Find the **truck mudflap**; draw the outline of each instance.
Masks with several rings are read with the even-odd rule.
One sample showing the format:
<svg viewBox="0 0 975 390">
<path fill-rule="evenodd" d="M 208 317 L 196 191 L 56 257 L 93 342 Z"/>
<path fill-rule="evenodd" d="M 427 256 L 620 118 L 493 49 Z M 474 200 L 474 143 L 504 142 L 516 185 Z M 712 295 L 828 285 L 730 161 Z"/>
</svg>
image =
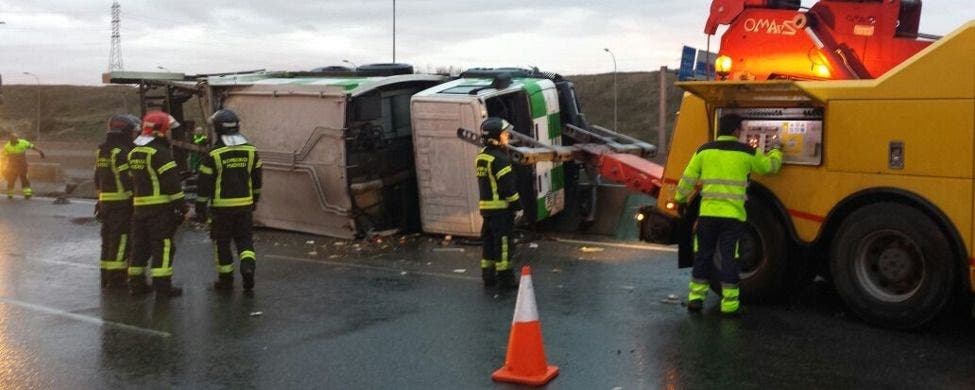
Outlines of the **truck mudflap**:
<svg viewBox="0 0 975 390">
<path fill-rule="evenodd" d="M 692 267 L 694 254 L 692 228 L 694 219 L 687 217 L 675 217 L 658 209 L 654 206 L 646 206 L 640 210 L 636 217 L 639 224 L 641 240 L 652 243 L 666 245 L 678 244 L 678 268 Z"/>
</svg>

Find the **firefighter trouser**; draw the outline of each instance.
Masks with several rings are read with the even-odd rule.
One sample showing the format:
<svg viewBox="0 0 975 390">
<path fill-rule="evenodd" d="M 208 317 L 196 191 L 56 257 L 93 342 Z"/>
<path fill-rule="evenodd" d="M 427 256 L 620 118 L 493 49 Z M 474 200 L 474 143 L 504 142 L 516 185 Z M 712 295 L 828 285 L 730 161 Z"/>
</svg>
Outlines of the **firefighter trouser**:
<svg viewBox="0 0 975 390">
<path fill-rule="evenodd" d="M 101 230 L 101 237 L 102 241 L 100 269 L 107 271 L 125 271 L 128 265 L 127 261 L 131 246 L 129 235 L 132 222 L 132 209 L 130 204 L 106 206 L 103 201 L 100 212 L 102 225 Z"/>
<path fill-rule="evenodd" d="M 482 235 L 483 248 L 482 253 L 481 268 L 484 269 L 495 267 L 496 271 L 505 271 L 511 269 L 510 254 L 511 247 L 510 240 L 514 225 L 514 214 L 510 212 L 506 212 L 494 215 L 487 215 L 483 216 Z"/>
<path fill-rule="evenodd" d="M 32 196 L 32 191 L 30 181 L 28 177 L 28 172 L 26 168 L 22 169 L 4 171 L 4 174 L 7 186 L 6 187 L 6 193 L 8 197 L 12 197 L 14 195 L 14 191 L 17 179 L 20 179 L 22 192 L 24 196 Z"/>
<path fill-rule="evenodd" d="M 181 222 L 180 218 L 168 204 L 161 206 L 153 206 L 148 210 L 134 210 L 131 234 L 133 243 L 132 252 L 128 274 L 131 278 L 145 275 L 150 258 L 152 259 L 150 275 L 154 278 L 168 278 L 172 276 L 175 247 L 173 243 L 173 235 Z"/>
<path fill-rule="evenodd" d="M 253 272 L 256 265 L 256 256 L 253 243 L 253 213 L 250 209 L 242 210 L 222 210 L 218 208 L 212 208 L 211 238 L 215 244 L 214 256 L 218 274 L 231 274 L 234 270 L 234 257 L 232 252 L 231 243 L 235 246 L 241 262 L 241 271 Z"/>
<path fill-rule="evenodd" d="M 738 310 L 738 284 L 740 280 L 737 258 L 738 243 L 745 230 L 745 223 L 732 218 L 700 217 L 697 221 L 694 239 L 695 254 L 689 298 L 690 300 L 704 299 L 714 267 L 714 256 L 717 251 L 721 266 L 720 277 L 723 294 L 721 308 L 723 312 L 732 312 Z"/>
</svg>

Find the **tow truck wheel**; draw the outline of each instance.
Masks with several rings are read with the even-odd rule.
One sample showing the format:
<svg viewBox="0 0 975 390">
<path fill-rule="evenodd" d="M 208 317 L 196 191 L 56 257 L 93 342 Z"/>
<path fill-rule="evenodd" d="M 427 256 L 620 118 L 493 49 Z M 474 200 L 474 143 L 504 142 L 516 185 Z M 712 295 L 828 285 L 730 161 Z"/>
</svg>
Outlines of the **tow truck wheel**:
<svg viewBox="0 0 975 390">
<path fill-rule="evenodd" d="M 846 218 L 839 230 L 831 252 L 830 266 L 837 292 L 851 310 L 866 321 L 876 325 L 901 329 L 918 327 L 931 320 L 943 310 L 950 299 L 956 282 L 956 272 L 949 243 L 939 226 L 921 211 L 903 204 L 893 203 L 878 203 L 861 208 Z"/>
<path fill-rule="evenodd" d="M 739 242 L 739 257 L 741 300 L 746 303 L 762 303 L 780 301 L 789 295 L 788 288 L 789 273 L 787 268 L 789 249 L 789 242 L 786 237 L 784 227 L 770 208 L 763 206 L 762 202 L 750 202 L 746 205 L 748 216 L 746 231 Z M 721 285 L 719 278 L 721 265 L 719 257 L 715 256 L 715 270 L 712 274 L 711 283 L 712 290 L 720 295 Z"/>
</svg>

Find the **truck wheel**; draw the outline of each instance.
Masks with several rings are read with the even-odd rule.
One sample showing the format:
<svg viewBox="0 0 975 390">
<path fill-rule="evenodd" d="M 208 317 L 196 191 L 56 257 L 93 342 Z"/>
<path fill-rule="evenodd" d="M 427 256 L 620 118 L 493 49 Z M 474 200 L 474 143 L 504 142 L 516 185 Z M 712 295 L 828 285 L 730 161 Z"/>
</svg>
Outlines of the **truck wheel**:
<svg viewBox="0 0 975 390">
<path fill-rule="evenodd" d="M 830 268 L 838 294 L 852 311 L 868 322 L 876 325 L 901 329 L 918 327 L 932 319 L 943 310 L 952 295 L 956 280 L 956 271 L 953 265 L 953 255 L 947 239 L 937 224 L 917 209 L 899 203 L 877 203 L 859 209 L 846 218 L 840 228 L 831 251 Z"/>
<path fill-rule="evenodd" d="M 788 295 L 787 289 L 789 278 L 788 266 L 789 243 L 786 237 L 784 228 L 771 209 L 758 203 L 748 203 L 748 218 L 746 231 L 739 242 L 739 260 L 741 300 L 746 303 L 759 303 L 781 301 Z M 715 272 L 712 273 L 711 284 L 713 290 L 720 295 L 720 259 L 715 255 Z"/>
</svg>

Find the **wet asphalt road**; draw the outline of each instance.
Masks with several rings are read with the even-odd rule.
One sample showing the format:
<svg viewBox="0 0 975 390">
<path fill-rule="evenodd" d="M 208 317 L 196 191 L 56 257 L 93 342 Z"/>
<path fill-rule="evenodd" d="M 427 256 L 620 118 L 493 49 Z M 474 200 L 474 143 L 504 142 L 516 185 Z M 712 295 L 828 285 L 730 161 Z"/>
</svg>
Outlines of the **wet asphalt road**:
<svg viewBox="0 0 975 390">
<path fill-rule="evenodd" d="M 98 289 L 98 224 L 90 220 L 91 203 L 53 206 L 49 199 L 0 201 L 0 387 L 56 389 L 130 388 L 517 389 L 490 381 L 490 374 L 503 364 L 515 293 L 497 295 L 481 289 L 477 267 L 479 248 L 454 244 L 446 247 L 426 236 L 392 237 L 383 242 L 345 242 L 277 231 L 258 231 L 258 284 L 254 295 L 216 293 L 207 287 L 214 275 L 210 242 L 203 231 L 186 228 L 177 241 L 175 281 L 186 289 L 185 296 L 166 302 Z M 518 254 L 535 268 L 534 282 L 549 363 L 560 366 L 562 373 L 547 386 L 551 389 L 864 388 L 972 388 L 975 375 L 975 327 L 967 320 L 919 332 L 901 332 L 872 328 L 846 314 L 828 288 L 816 286 L 788 305 L 749 308 L 746 316 L 737 319 L 721 318 L 713 295 L 703 316 L 690 316 L 667 295 L 684 295 L 688 271 L 675 269 L 674 252 L 605 247 L 601 252 L 582 253 L 580 245 L 539 239 L 537 249 L 522 245 Z"/>
</svg>

